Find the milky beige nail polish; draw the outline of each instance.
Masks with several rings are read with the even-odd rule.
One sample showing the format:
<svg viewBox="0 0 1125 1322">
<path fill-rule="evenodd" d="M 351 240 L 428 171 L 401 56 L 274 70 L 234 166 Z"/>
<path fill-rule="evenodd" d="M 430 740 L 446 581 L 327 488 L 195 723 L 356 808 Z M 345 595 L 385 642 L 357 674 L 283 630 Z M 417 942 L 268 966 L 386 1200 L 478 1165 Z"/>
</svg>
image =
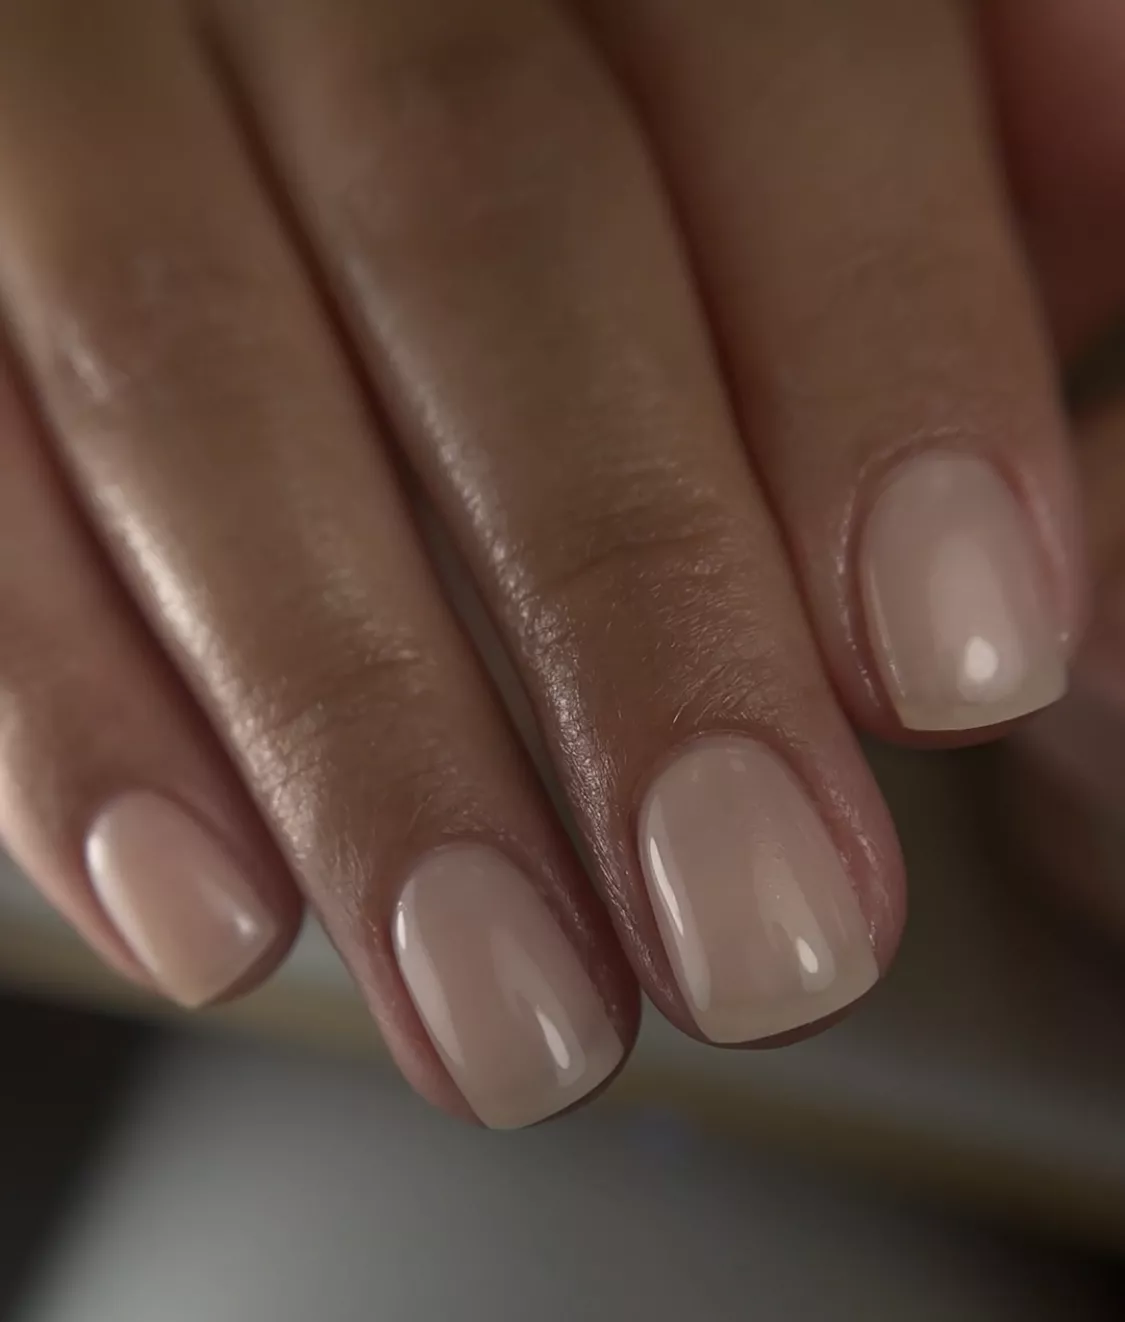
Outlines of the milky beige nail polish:
<svg viewBox="0 0 1125 1322">
<path fill-rule="evenodd" d="M 151 792 L 131 792 L 112 802 L 95 821 L 87 837 L 85 853 L 89 879 L 106 913 L 140 963 L 167 995 L 186 1006 L 198 1006 L 224 993 L 252 969 L 278 937 L 278 925 L 259 895 L 217 840 L 179 806 Z"/>
<path fill-rule="evenodd" d="M 699 739 L 657 777 L 643 804 L 639 822 L 639 849 L 650 896 L 678 983 L 702 1033 L 715 1042 L 745 1042 L 782 1033 L 833 1014 L 866 992 L 880 975 L 862 911 L 829 833 L 795 776 L 778 755 L 764 745 L 742 736 L 724 736 Z"/>
<path fill-rule="evenodd" d="M 571 1105 L 605 1080 L 622 1060 L 623 1046 L 579 957 L 532 884 L 505 856 L 486 846 L 468 845 L 440 849 L 423 860 L 406 882 L 394 915 L 394 947 L 404 981 L 432 1040 L 457 1085 L 481 1121 L 494 1129 L 529 1125 Z"/>
<path fill-rule="evenodd" d="M 894 471 L 872 507 L 861 542 L 860 575 L 868 625 L 883 681 L 905 728 L 921 730 L 962 730 L 1000 723 L 1042 708 L 1061 697 L 1066 688 L 1066 662 L 1060 628 L 1029 520 L 1010 488 L 992 465 L 970 456 L 938 452 L 910 459 Z"/>
</svg>

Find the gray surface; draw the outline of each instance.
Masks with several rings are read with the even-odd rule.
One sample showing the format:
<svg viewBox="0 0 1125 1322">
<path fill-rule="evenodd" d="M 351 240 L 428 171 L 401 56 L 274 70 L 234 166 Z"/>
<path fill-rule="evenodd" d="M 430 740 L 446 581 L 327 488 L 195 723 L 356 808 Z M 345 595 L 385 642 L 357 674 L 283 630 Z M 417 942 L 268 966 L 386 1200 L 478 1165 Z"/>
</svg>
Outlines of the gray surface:
<svg viewBox="0 0 1125 1322">
<path fill-rule="evenodd" d="M 70 1228 L 39 1294 L 15 1322 L 438 1322 L 599 1322 L 752 1319 L 756 1322 L 1006 1322 L 1082 1321 L 1113 1316 L 1076 1271 L 1040 1251 L 1027 1256 L 982 1236 L 725 1149 L 655 1116 L 627 1119 L 605 1111 L 519 1135 L 492 1135 L 443 1120 L 371 1069 L 323 1064 L 260 1049 L 188 1043 L 160 1060 Z"/>
<path fill-rule="evenodd" d="M 1030 894 L 1020 878 L 999 879 L 990 867 L 977 839 L 958 759 L 880 755 L 876 765 L 902 832 L 910 877 L 911 911 L 906 940 L 890 976 L 855 1015 L 817 1039 L 773 1053 L 708 1050 L 680 1036 L 654 1014 L 648 1016 L 636 1060 L 682 1083 L 736 1096 L 745 1089 L 780 1107 L 806 1105 L 924 1139 L 927 1147 L 1055 1168 L 1070 1178 L 1118 1186 L 1125 1206 L 1125 960 L 1115 961 L 1082 934 L 1059 923 Z M 342 968 L 320 933 L 310 928 L 282 978 L 353 996 Z M 46 923 L 56 922 L 11 872 L 5 881 L 0 860 L 0 922 L 6 906 Z"/>
</svg>

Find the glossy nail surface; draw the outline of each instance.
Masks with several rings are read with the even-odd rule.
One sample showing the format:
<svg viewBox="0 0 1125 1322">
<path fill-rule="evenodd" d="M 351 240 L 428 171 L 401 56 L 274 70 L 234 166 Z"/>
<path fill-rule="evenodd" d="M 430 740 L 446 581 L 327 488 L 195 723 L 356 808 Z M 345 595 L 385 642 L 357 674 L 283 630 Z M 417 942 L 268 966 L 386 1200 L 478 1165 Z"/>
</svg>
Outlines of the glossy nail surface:
<svg viewBox="0 0 1125 1322">
<path fill-rule="evenodd" d="M 464 1096 L 483 1123 L 496 1129 L 529 1125 L 567 1107 L 601 1084 L 619 1064 L 624 1049 L 585 967 L 531 882 L 505 856 L 487 847 L 474 845 L 443 848 L 424 859 L 406 882 L 394 916 L 394 946 L 404 981 L 434 1044 Z"/>
<path fill-rule="evenodd" d="M 1066 687 L 1065 655 L 1040 556 L 1034 545 L 1030 523 L 1011 490 L 992 466 L 968 455 L 928 454 L 906 461 L 890 478 L 871 511 L 861 544 L 860 569 L 866 616 L 883 680 L 905 728 L 921 730 L 961 730 L 997 724 L 1042 708 L 1061 697 Z"/>
<path fill-rule="evenodd" d="M 134 954 L 168 996 L 186 1006 L 198 1006 L 223 994 L 247 974 L 277 939 L 279 927 L 264 903 L 221 844 L 190 815 L 167 799 L 149 792 L 132 792 L 113 801 L 94 822 L 86 840 L 86 862 L 90 879 L 104 910 Z"/>
<path fill-rule="evenodd" d="M 744 1042 L 782 1033 L 835 1013 L 868 990 L 878 978 L 878 968 L 861 909 L 827 829 L 787 764 L 763 744 L 737 735 L 702 739 L 689 746 L 656 780 L 643 805 L 639 825 L 639 848 L 650 895 L 678 983 L 702 1033 L 715 1042 Z"/>
</svg>

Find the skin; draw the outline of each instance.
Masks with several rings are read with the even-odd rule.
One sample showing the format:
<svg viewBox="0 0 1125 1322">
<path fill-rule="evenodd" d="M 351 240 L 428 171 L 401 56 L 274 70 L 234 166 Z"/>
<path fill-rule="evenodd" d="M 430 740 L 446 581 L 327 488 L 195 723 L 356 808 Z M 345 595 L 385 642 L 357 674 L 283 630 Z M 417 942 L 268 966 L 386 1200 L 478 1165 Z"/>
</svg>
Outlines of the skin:
<svg viewBox="0 0 1125 1322">
<path fill-rule="evenodd" d="M 1007 167 L 1059 358 L 1064 365 L 1107 360 L 1098 343 L 1108 331 L 1119 339 L 1120 310 L 1125 293 L 1125 263 L 1117 239 L 1125 210 L 1120 163 L 1125 153 L 1119 106 L 1125 71 L 1125 13 L 1104 0 L 1042 0 L 1031 25 L 1023 23 L 1027 11 L 1013 0 L 1003 0 L 992 8 L 982 32 L 995 103 L 1000 113 Z M 1073 427 L 1091 574 L 1091 622 L 1073 666 L 1070 693 L 1056 707 L 1032 720 L 1006 741 L 996 764 L 996 803 L 1006 812 L 1008 834 L 1032 877 L 1083 922 L 1092 924 L 1108 941 L 1125 941 L 1125 914 L 1120 885 L 1120 822 L 1125 793 L 1125 770 L 1119 752 L 1125 732 L 1125 544 L 1119 515 L 1125 496 L 1125 411 L 1120 397 L 1122 374 L 1119 367 L 1080 372 Z"/>
<path fill-rule="evenodd" d="M 966 6 L 935 0 L 771 0 L 700 8 L 659 0 L 572 5 L 541 0 L 217 0 L 204 6 L 137 0 L 1 0 L 0 12 L 0 301 L 8 341 L 0 388 L 0 831 L 19 862 L 97 949 L 129 976 L 146 977 L 90 889 L 82 842 L 99 805 L 130 786 L 159 790 L 223 840 L 277 920 L 278 938 L 234 993 L 269 974 L 310 903 L 340 950 L 402 1070 L 420 1092 L 457 1114 L 468 1113 L 405 988 L 391 948 L 391 912 L 414 860 L 456 840 L 496 845 L 525 872 L 585 966 L 625 1047 L 636 1036 L 640 987 L 675 1025 L 698 1036 L 657 932 L 633 840 L 639 803 L 654 773 L 696 734 L 745 733 L 781 754 L 828 827 L 885 970 L 904 921 L 904 882 L 895 834 L 851 728 L 921 746 L 995 735 L 932 736 L 904 730 L 880 680 L 857 596 L 856 532 L 882 481 L 905 456 L 938 444 L 994 463 L 1033 528 L 1046 592 L 1068 637 L 1082 628 L 1085 578 L 1069 427 L 1057 400 L 1057 362 L 1100 329 L 1125 289 L 1120 256 L 1075 240 L 1110 233 L 1124 143 L 1095 135 L 1102 107 L 1074 104 L 1074 137 L 1057 131 L 1058 90 L 1081 88 L 1115 18 L 1108 3 Z M 575 827 L 579 859 L 467 632 L 448 604 L 419 528 L 419 504 L 440 527 L 534 723 L 533 741 Z"/>
</svg>

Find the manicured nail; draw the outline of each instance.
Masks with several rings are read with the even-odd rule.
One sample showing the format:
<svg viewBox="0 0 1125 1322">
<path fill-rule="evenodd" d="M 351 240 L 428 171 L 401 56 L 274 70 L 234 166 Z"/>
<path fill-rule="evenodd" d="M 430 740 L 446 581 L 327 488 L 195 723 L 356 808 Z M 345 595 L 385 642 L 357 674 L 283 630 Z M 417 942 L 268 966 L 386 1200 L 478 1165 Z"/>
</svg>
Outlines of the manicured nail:
<svg viewBox="0 0 1125 1322">
<path fill-rule="evenodd" d="M 89 877 L 103 908 L 134 954 L 168 996 L 192 1008 L 218 997 L 239 981 L 263 956 L 279 935 L 276 921 L 223 847 L 194 819 L 170 801 L 149 792 L 131 792 L 111 803 L 93 824 L 86 841 L 86 860 Z"/>
<path fill-rule="evenodd" d="M 920 730 L 959 730 L 991 725 L 1024 715 L 1056 701 L 1066 689 L 1066 663 L 1059 627 L 1028 519 L 1008 485 L 991 465 L 966 455 L 930 454 L 907 461 L 891 477 L 870 514 L 861 545 L 861 580 L 867 618 L 884 683 L 905 728 Z"/>
<path fill-rule="evenodd" d="M 639 846 L 649 892 L 678 983 L 701 1031 L 714 1042 L 743 1042 L 779 1034 L 833 1014 L 866 992 L 880 976 L 863 914 L 829 833 L 787 764 L 765 746 L 747 738 L 726 736 L 698 740 L 658 777 L 641 808 Z"/>
<path fill-rule="evenodd" d="M 623 1046 L 581 961 L 528 878 L 501 854 L 487 847 L 472 845 L 442 848 L 423 860 L 406 882 L 394 916 L 394 946 L 404 981 L 437 1051 L 479 1119 L 489 1127 L 503 1129 L 529 1125 L 573 1104 L 612 1074 L 623 1056 Z"/>
</svg>

